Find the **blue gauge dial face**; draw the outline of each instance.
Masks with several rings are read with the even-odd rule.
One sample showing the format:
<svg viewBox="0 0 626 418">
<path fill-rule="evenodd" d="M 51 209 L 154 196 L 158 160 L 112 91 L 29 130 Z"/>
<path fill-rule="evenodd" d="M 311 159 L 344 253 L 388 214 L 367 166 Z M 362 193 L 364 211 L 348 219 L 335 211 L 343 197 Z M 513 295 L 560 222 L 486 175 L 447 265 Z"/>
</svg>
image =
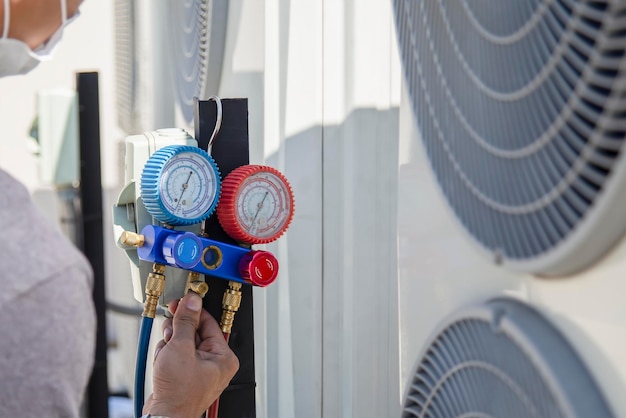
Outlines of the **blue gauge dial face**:
<svg viewBox="0 0 626 418">
<path fill-rule="evenodd" d="M 203 216 L 212 206 L 217 194 L 217 180 L 215 171 L 208 160 L 198 153 L 192 152 L 182 152 L 171 157 L 164 166 L 160 180 L 159 194 L 164 208 L 173 215 L 183 219 L 195 219 Z"/>
</svg>

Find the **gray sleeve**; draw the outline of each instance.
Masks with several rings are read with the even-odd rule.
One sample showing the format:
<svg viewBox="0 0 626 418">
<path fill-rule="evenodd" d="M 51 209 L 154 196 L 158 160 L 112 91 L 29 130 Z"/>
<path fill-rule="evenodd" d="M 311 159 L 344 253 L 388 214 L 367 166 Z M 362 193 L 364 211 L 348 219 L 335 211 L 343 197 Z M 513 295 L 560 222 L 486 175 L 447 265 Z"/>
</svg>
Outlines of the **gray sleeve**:
<svg viewBox="0 0 626 418">
<path fill-rule="evenodd" d="M 8 301 L 0 310 L 0 374 L 1 378 L 0 403 L 0 417 L 79 417 L 81 404 L 93 364 L 95 344 L 95 316 L 92 299 L 90 272 L 78 264 L 54 275 Z"/>
</svg>

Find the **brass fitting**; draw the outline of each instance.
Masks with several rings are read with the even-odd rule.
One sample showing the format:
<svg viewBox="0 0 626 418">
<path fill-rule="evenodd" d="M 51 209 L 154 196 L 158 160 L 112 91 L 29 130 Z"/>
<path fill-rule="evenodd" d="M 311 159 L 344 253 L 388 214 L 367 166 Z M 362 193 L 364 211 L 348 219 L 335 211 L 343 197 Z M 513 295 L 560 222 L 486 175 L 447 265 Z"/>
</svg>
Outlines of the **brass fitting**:
<svg viewBox="0 0 626 418">
<path fill-rule="evenodd" d="M 144 308 L 142 316 L 147 317 L 154 318 L 156 314 L 156 310 L 159 299 L 163 293 L 165 282 L 165 278 L 164 274 L 165 270 L 165 266 L 160 264 L 155 263 L 153 266 L 153 270 L 148 276 L 146 283 Z"/>
<path fill-rule="evenodd" d="M 189 291 L 191 291 L 197 294 L 203 298 L 209 290 L 209 286 L 205 282 L 199 281 L 194 281 L 196 282 L 191 282 L 189 286 Z"/>
<path fill-rule="evenodd" d="M 121 243 L 127 246 L 140 247 L 144 246 L 145 239 L 144 235 L 128 231 L 123 231 L 119 239 Z"/>
<path fill-rule="evenodd" d="M 231 334 L 235 314 L 238 310 L 241 304 L 242 294 L 241 290 L 242 284 L 234 281 L 229 281 L 229 287 L 225 290 L 222 301 L 223 311 L 220 326 L 223 333 Z"/>
<path fill-rule="evenodd" d="M 208 284 L 200 280 L 200 274 L 196 272 L 189 272 L 185 289 L 184 293 L 185 295 L 190 291 L 194 292 L 203 298 L 206 294 L 208 292 L 209 288 Z"/>
</svg>

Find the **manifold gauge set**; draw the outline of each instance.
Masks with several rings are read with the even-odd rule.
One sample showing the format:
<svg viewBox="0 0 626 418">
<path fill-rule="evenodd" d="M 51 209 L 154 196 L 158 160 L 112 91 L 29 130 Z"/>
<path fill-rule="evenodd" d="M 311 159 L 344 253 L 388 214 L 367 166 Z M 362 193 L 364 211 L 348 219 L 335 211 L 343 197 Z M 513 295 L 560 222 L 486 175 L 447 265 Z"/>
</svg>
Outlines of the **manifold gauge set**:
<svg viewBox="0 0 626 418">
<path fill-rule="evenodd" d="M 208 292 L 208 286 L 203 279 L 204 275 L 228 281 L 228 288 L 224 291 L 220 327 L 227 342 L 231 333 L 235 313 L 240 307 L 242 295 L 241 286 L 245 284 L 263 287 L 268 286 L 277 278 L 279 265 L 276 257 L 269 251 L 253 249 L 251 245 L 269 243 L 279 238 L 287 229 L 294 215 L 294 196 L 287 179 L 273 167 L 258 165 L 246 165 L 233 169 L 223 180 L 218 166 L 209 153 L 197 146 L 197 141 L 181 129 L 164 129 L 126 138 L 125 184 L 112 211 L 116 244 L 123 249 L 130 260 L 134 297 L 144 305 L 142 315 L 135 373 L 134 406 L 135 416 L 140 416 L 143 408 L 147 355 L 153 319 L 156 315 L 157 305 L 163 306 L 191 291 L 203 296 Z M 213 239 L 205 233 L 204 222 L 214 214 L 225 232 L 235 244 Z M 207 416 L 217 417 L 217 402 L 207 412 Z M 220 122 L 219 119 L 208 147 L 209 151 Z"/>
<path fill-rule="evenodd" d="M 285 232 L 293 216 L 293 193 L 285 177 L 271 166 L 249 165 L 237 168 L 221 182 L 219 169 L 211 156 L 200 148 L 183 145 L 169 145 L 155 152 L 145 164 L 141 178 L 141 194 L 146 210 L 164 226 L 147 225 L 142 229 L 143 244 L 137 248 L 140 260 L 169 265 L 186 270 L 259 286 L 267 286 L 275 280 L 278 272 L 278 262 L 270 252 L 250 250 L 248 246 L 253 244 L 268 243 L 277 239 Z M 175 230 L 171 227 L 197 224 L 209 217 L 216 209 L 219 221 L 226 233 L 242 245 L 232 245 L 202 237 L 194 233 Z"/>
<path fill-rule="evenodd" d="M 176 278 L 177 274 L 194 272 L 244 284 L 267 286 L 277 278 L 279 261 L 269 251 L 251 249 L 252 245 L 269 243 L 279 238 L 289 226 L 294 214 L 294 196 L 289 183 L 283 174 L 270 166 L 256 165 L 244 165 L 233 170 L 223 180 L 217 164 L 208 152 L 198 147 L 195 139 L 180 129 L 166 129 L 128 137 L 126 141 L 126 186 L 113 210 L 117 245 L 126 251 L 131 261 L 135 298 L 141 302 L 150 262 L 182 270 L 169 272 L 162 302 L 182 296 L 187 276 Z M 202 223 L 214 213 L 222 228 L 238 245 L 217 241 L 203 234 Z M 134 179 L 139 179 L 138 188 Z"/>
</svg>

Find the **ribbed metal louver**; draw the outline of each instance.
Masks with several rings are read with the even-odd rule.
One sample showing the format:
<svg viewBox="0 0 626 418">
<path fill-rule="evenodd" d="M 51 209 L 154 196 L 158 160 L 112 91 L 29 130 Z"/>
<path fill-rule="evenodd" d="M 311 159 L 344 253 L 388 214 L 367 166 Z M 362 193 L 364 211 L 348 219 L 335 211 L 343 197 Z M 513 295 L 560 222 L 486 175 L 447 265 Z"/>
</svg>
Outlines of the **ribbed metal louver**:
<svg viewBox="0 0 626 418">
<path fill-rule="evenodd" d="M 134 25 L 135 15 L 134 2 L 127 0 L 115 0 L 115 47 L 116 69 L 116 101 L 118 121 L 121 128 L 126 132 L 135 132 L 136 128 L 135 122 L 136 120 L 136 67 L 134 62 L 135 56 L 135 41 Z"/>
<path fill-rule="evenodd" d="M 626 227 L 625 169 L 622 154 L 626 125 L 626 80 L 624 76 L 626 37 L 626 2 L 558 0 L 394 0 L 399 44 L 412 105 L 428 156 L 442 190 L 458 218 L 469 233 L 495 260 L 517 270 L 549 275 L 569 274 L 588 266 L 606 252 L 623 234 Z"/>
<path fill-rule="evenodd" d="M 613 416 L 592 378 L 568 342 L 539 313 L 519 302 L 509 299 L 497 299 L 483 305 L 461 311 L 448 320 L 429 344 L 418 364 L 404 403 L 403 418 L 417 417 L 442 418 L 450 417 L 555 418 L 559 417 L 602 418 Z"/>
<path fill-rule="evenodd" d="M 227 20 L 228 0 L 168 0 L 169 17 L 172 21 L 165 30 L 169 30 L 171 35 L 169 49 L 172 55 L 170 61 L 180 108 L 187 123 L 193 121 L 194 97 L 205 99 L 217 93 L 221 76 Z"/>
</svg>

